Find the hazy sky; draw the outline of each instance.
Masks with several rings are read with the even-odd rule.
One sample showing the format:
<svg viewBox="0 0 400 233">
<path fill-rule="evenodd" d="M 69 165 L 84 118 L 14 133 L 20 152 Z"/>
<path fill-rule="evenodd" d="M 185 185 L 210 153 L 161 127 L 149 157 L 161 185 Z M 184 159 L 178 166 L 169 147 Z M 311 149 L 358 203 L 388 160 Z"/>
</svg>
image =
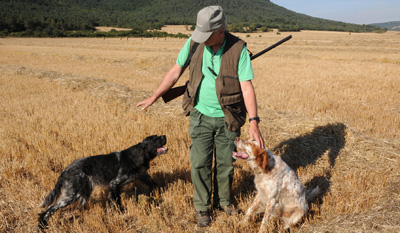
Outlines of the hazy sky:
<svg viewBox="0 0 400 233">
<path fill-rule="evenodd" d="M 350 23 L 362 24 L 379 23 L 393 21 L 400 21 L 400 0 L 270 0 L 274 3 L 287 9 L 298 13 L 302 13 L 310 16 L 327 19 Z"/>
</svg>

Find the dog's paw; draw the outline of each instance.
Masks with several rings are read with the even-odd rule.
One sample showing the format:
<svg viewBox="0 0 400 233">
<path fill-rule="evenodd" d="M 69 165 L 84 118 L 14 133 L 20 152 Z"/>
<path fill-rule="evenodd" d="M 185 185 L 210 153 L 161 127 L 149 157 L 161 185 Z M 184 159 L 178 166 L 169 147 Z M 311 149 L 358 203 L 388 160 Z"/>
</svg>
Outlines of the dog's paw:
<svg viewBox="0 0 400 233">
<path fill-rule="evenodd" d="M 39 224 L 37 226 L 37 232 L 45 232 L 45 231 L 48 227 L 47 221 L 43 220 L 39 220 Z"/>
</svg>

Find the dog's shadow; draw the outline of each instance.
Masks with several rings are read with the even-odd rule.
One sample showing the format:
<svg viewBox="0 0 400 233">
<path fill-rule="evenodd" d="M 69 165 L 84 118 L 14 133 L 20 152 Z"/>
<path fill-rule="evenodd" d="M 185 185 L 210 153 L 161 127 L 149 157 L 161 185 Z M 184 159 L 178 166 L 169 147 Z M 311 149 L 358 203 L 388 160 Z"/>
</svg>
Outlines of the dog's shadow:
<svg viewBox="0 0 400 233">
<path fill-rule="evenodd" d="M 316 177 L 304 184 L 306 188 L 311 188 L 318 185 L 320 189 L 320 193 L 317 200 L 321 203 L 323 196 L 328 192 L 330 185 L 331 171 L 335 164 L 336 160 L 346 143 L 346 125 L 342 123 L 336 123 L 315 127 L 312 132 L 301 135 L 297 137 L 286 140 L 280 143 L 275 147 L 270 150 L 279 156 L 295 171 L 301 167 L 305 167 L 311 164 L 315 164 L 323 155 L 327 154 L 329 161 L 329 167 L 324 175 Z M 245 188 L 241 187 L 237 187 L 234 191 L 235 195 L 245 196 L 254 191 L 255 187 L 248 184 L 254 177 L 254 175 L 247 171 L 241 171 L 248 174 L 242 174 L 241 177 L 244 177 L 240 184 L 247 184 Z"/>
</svg>

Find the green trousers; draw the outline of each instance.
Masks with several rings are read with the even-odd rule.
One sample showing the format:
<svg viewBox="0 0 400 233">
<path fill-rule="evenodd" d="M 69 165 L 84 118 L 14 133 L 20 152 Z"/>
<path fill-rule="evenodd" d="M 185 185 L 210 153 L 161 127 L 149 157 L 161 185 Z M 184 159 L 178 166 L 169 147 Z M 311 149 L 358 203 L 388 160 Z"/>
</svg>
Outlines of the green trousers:
<svg viewBox="0 0 400 233">
<path fill-rule="evenodd" d="M 228 206 L 231 202 L 231 189 L 234 173 L 232 152 L 236 149 L 234 143 L 235 138 L 240 136 L 240 130 L 233 132 L 228 131 L 226 125 L 224 118 L 214 118 L 203 115 L 198 110 L 194 109 L 190 114 L 189 131 L 192 142 L 190 149 L 190 159 L 192 166 L 191 177 L 194 188 L 194 206 L 197 211 L 205 211 L 209 209 L 211 202 L 213 174 L 214 176 L 214 190 L 213 205 Z M 215 151 L 214 170 L 214 175 L 212 172 L 214 153 Z"/>
</svg>

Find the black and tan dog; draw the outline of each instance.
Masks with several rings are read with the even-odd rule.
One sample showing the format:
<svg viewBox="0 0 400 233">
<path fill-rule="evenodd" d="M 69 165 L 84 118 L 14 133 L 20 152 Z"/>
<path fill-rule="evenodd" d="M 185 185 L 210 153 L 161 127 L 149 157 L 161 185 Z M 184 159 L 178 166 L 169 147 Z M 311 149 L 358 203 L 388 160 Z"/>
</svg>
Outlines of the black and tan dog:
<svg viewBox="0 0 400 233">
<path fill-rule="evenodd" d="M 120 191 L 123 186 L 138 179 L 153 188 L 156 184 L 150 176 L 147 171 L 149 169 L 150 161 L 158 155 L 166 153 L 168 149 L 163 147 L 166 143 L 166 135 L 159 136 L 154 135 L 146 138 L 140 143 L 120 152 L 113 152 L 109 154 L 93 156 L 77 159 L 62 172 L 54 188 L 48 195 L 41 204 L 40 207 L 49 207 L 39 215 L 39 223 L 38 228 L 41 229 L 46 226 L 50 216 L 59 209 L 63 208 L 75 202 L 80 199 L 79 204 L 83 206 L 89 197 L 93 189 L 97 185 L 106 186 L 109 190 L 109 200 L 119 208 L 121 208 Z"/>
</svg>

